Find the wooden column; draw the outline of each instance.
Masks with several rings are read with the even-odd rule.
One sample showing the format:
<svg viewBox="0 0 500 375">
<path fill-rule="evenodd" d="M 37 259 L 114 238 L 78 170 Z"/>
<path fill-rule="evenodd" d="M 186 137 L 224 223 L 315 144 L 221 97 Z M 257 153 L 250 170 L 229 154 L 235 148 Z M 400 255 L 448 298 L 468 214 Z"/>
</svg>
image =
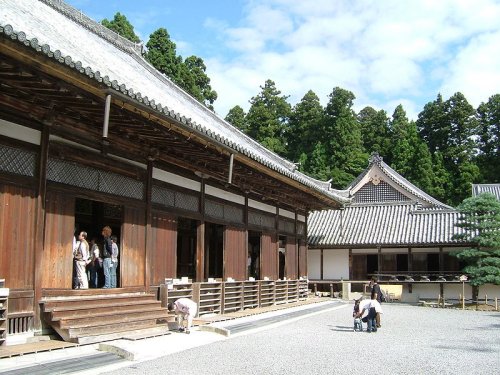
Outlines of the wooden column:
<svg viewBox="0 0 500 375">
<path fill-rule="evenodd" d="M 43 273 L 42 262 L 44 255 L 45 212 L 47 163 L 48 163 L 49 146 L 50 126 L 44 124 L 41 135 L 40 150 L 38 164 L 38 178 L 36 212 L 35 237 L 36 247 L 34 253 L 34 297 L 33 301 L 34 321 L 34 331 L 41 331 L 42 326 L 39 303 L 42 296 Z"/>
<path fill-rule="evenodd" d="M 205 182 L 203 178 L 201 179 L 200 198 L 200 206 L 201 220 L 197 228 L 197 234 L 196 257 L 196 281 L 200 282 L 204 281 L 205 277 Z"/>
<path fill-rule="evenodd" d="M 351 247 L 348 251 L 348 258 L 349 276 L 349 280 L 353 280 L 353 258 L 352 251 Z M 366 261 L 365 262 L 366 264 Z"/>
<path fill-rule="evenodd" d="M 377 246 L 378 254 L 377 259 L 378 263 L 377 267 L 379 275 L 382 271 L 382 260 L 381 256 L 382 254 L 381 250 L 381 246 Z"/>
<path fill-rule="evenodd" d="M 413 256 L 412 249 L 410 248 L 408 248 L 408 274 L 412 277 L 411 273 L 413 270 Z M 409 283 L 408 286 L 408 292 L 411 293 L 412 293 L 412 283 Z"/>
<path fill-rule="evenodd" d="M 324 276 L 323 277 L 324 271 L 324 249 L 321 249 L 320 252 L 320 280 L 323 280 Z"/>
<path fill-rule="evenodd" d="M 200 282 L 204 281 L 205 275 L 205 269 L 204 265 L 205 261 L 205 253 L 204 255 L 205 249 L 205 222 L 203 221 L 198 224 L 197 231 L 196 259 L 196 281 Z"/>
<path fill-rule="evenodd" d="M 146 206 L 146 214 L 145 221 L 146 225 L 145 242 L 145 255 L 144 257 L 145 265 L 144 282 L 145 290 L 148 291 L 151 283 L 151 265 L 152 260 L 150 259 L 151 255 L 152 237 L 152 229 L 151 225 L 152 221 L 152 205 L 151 201 L 152 191 L 153 160 L 152 158 L 147 161 L 147 172 L 145 188 Z"/>
</svg>

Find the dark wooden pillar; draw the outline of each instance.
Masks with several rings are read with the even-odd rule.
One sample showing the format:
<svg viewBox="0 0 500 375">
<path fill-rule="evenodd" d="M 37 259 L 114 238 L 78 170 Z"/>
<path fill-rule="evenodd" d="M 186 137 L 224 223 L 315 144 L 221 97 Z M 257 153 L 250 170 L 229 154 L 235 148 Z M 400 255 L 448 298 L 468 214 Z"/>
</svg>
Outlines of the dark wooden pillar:
<svg viewBox="0 0 500 375">
<path fill-rule="evenodd" d="M 348 273 L 349 280 L 353 280 L 353 257 L 352 250 L 351 247 L 348 251 L 348 259 L 349 275 Z"/>
<path fill-rule="evenodd" d="M 197 234 L 196 257 L 196 281 L 200 282 L 204 281 L 205 277 L 205 232 L 206 228 L 205 219 L 205 182 L 203 178 L 201 179 L 200 200 L 200 206 L 201 220 L 197 227 Z"/>
<path fill-rule="evenodd" d="M 35 237 L 35 243 L 38 245 L 34 252 L 34 297 L 33 301 L 34 321 L 34 330 L 39 332 L 42 328 L 41 316 L 39 302 L 42 296 L 43 276 L 42 262 L 44 255 L 45 214 L 46 192 L 46 181 L 49 146 L 50 126 L 44 124 L 41 135 L 40 150 L 38 164 L 38 176 L 36 212 Z"/>
<path fill-rule="evenodd" d="M 323 280 L 324 276 L 324 249 L 321 249 L 320 252 L 320 280 Z"/>
<path fill-rule="evenodd" d="M 409 277 L 413 278 L 413 275 L 411 274 L 413 270 L 413 256 L 412 249 L 410 248 L 408 248 L 408 273 Z M 409 283 L 408 286 L 408 292 L 411 293 L 412 293 L 412 283 Z"/>
<path fill-rule="evenodd" d="M 146 206 L 146 216 L 145 220 L 146 224 L 145 243 L 145 264 L 144 283 L 146 291 L 148 291 L 151 283 L 151 268 L 152 260 L 150 259 L 152 251 L 151 249 L 152 243 L 152 229 L 151 225 L 152 219 L 152 205 L 151 201 L 152 191 L 153 160 L 151 157 L 147 164 L 147 172 L 145 188 Z"/>
</svg>

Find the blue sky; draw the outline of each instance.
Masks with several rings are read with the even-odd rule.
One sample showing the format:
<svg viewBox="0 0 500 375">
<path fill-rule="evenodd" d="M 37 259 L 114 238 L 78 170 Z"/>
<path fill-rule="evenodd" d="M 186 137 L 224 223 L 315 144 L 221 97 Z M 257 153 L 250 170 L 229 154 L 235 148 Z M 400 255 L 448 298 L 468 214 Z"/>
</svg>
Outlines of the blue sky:
<svg viewBox="0 0 500 375">
<path fill-rule="evenodd" d="M 315 92 L 325 106 L 329 95 L 336 86 L 352 91 L 356 96 L 354 109 L 358 111 L 367 105 L 387 111 L 390 116 L 398 104 L 402 104 L 410 118 L 415 119 L 426 103 L 434 100 L 439 92 L 447 99 L 456 92 L 462 92 L 474 107 L 500 91 L 500 0 L 405 0 L 301 0 L 193 0 L 175 1 L 167 0 L 123 1 L 69 0 L 68 3 L 95 20 L 111 19 L 118 10 L 127 17 L 142 40 L 146 42 L 150 34 L 159 27 L 166 28 L 177 47 L 178 54 L 184 57 L 195 55 L 205 60 L 212 87 L 219 93 L 214 109 L 223 118 L 232 106 L 239 105 L 248 111 L 250 98 L 258 94 L 266 79 L 272 79 L 283 95 L 289 96 L 289 102 L 294 106 L 310 89 Z"/>
</svg>

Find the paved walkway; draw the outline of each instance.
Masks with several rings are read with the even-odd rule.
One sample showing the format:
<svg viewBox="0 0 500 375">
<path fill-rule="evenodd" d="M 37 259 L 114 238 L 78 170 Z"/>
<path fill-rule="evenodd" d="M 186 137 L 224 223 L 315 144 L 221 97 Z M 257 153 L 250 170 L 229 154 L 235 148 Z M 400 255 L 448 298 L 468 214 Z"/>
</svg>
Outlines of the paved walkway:
<svg viewBox="0 0 500 375">
<path fill-rule="evenodd" d="M 200 320 L 200 326 L 192 330 L 190 335 L 173 332 L 167 335 L 135 341 L 127 340 L 117 340 L 96 344 L 65 348 L 48 352 L 40 352 L 9 358 L 5 358 L 0 361 L 0 374 L 4 375 L 39 374 L 90 374 L 94 375 L 130 365 L 130 361 L 141 362 L 176 353 L 199 346 L 207 345 L 250 330 L 258 331 L 271 325 L 282 324 L 298 318 L 336 308 L 348 306 L 342 302 L 328 299 L 312 300 L 291 305 L 282 305 L 272 308 L 249 310 L 246 314 L 240 313 L 224 316 L 208 316 Z"/>
</svg>

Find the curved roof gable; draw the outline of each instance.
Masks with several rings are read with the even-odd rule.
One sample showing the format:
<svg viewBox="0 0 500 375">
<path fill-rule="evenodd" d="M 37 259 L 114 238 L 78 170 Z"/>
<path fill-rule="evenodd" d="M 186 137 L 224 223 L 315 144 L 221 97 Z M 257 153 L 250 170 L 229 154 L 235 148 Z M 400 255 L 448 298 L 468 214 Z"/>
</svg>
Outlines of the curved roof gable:
<svg viewBox="0 0 500 375">
<path fill-rule="evenodd" d="M 354 197 L 354 204 L 374 204 L 392 202 L 415 202 L 426 208 L 452 209 L 453 208 L 437 200 L 413 184 L 398 173 L 383 161 L 383 158 L 374 152 L 370 158 L 368 167 L 347 188 Z"/>
</svg>

